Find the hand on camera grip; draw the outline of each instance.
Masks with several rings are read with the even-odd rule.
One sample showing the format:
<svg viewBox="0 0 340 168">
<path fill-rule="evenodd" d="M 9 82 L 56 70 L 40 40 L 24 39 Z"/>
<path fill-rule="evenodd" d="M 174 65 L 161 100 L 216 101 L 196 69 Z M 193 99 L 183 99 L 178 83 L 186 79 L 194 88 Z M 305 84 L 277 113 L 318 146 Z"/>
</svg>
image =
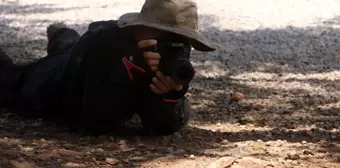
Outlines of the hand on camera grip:
<svg viewBox="0 0 340 168">
<path fill-rule="evenodd" d="M 150 67 L 151 70 L 155 72 L 158 70 L 159 63 L 161 58 L 160 54 L 155 52 L 145 51 L 147 52 L 143 52 L 144 59 L 145 59 L 147 63 Z M 155 40 L 144 40 L 139 42 L 138 43 L 138 47 L 142 49 L 145 48 L 151 47 L 157 45 L 157 41 Z"/>
</svg>

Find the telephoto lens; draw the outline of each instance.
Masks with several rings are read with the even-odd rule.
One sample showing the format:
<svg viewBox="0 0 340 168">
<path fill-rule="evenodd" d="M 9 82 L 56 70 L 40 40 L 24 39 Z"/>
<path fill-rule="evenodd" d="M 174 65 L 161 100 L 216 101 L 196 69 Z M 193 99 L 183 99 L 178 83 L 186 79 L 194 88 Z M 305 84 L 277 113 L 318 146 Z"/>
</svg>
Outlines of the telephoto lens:
<svg viewBox="0 0 340 168">
<path fill-rule="evenodd" d="M 195 71 L 192 65 L 189 60 L 181 58 L 177 58 L 173 63 L 172 75 L 171 75 L 173 80 L 177 83 L 180 84 L 185 84 L 190 83 L 190 82 L 193 78 L 195 74 Z"/>
</svg>

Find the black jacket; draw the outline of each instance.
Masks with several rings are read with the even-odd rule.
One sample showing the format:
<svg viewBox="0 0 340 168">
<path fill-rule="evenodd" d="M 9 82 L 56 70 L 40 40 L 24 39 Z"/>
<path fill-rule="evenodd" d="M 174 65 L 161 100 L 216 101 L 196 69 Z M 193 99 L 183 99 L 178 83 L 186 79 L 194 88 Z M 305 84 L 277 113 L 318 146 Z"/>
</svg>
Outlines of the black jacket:
<svg viewBox="0 0 340 168">
<path fill-rule="evenodd" d="M 165 96 L 154 94 L 151 90 L 149 86 L 151 82 L 152 73 L 135 68 L 129 69 L 127 65 L 132 65 L 129 60 L 129 56 L 136 55 L 136 47 L 137 43 L 132 32 L 127 28 L 122 29 L 117 26 L 115 21 L 102 21 L 93 23 L 89 27 L 90 29 L 82 36 L 78 43 L 73 49 L 66 69 L 64 74 L 61 92 L 61 112 L 69 124 L 84 126 L 92 131 L 99 132 L 105 132 L 114 128 L 123 121 L 130 118 L 136 113 L 141 117 L 143 124 L 160 133 L 171 133 L 177 131 L 187 123 L 189 116 L 187 100 L 184 96 L 190 86 L 186 86 L 181 92 L 173 92 Z M 172 103 L 164 99 L 173 99 Z"/>
</svg>

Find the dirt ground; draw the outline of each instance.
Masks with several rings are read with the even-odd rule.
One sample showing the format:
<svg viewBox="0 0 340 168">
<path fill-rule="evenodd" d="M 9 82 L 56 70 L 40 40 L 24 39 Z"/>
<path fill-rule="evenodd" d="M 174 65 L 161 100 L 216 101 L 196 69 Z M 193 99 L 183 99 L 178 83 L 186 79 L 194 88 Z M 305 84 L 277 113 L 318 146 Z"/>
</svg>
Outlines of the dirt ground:
<svg viewBox="0 0 340 168">
<path fill-rule="evenodd" d="M 156 168 L 160 167 L 175 168 L 272 168 L 286 168 L 290 167 L 303 168 L 340 168 L 340 135 L 339 131 L 340 111 L 340 30 L 340 2 L 328 0 L 321 1 L 317 0 L 260 0 L 256 1 L 236 0 L 220 0 L 208 1 L 198 0 L 200 16 L 200 32 L 216 43 L 218 50 L 211 53 L 193 53 L 192 60 L 198 72 L 187 95 L 192 105 L 192 116 L 189 126 L 182 131 L 170 136 L 160 137 L 150 136 L 139 127 L 137 118 L 128 123 L 126 128 L 116 137 L 109 135 L 96 138 L 73 134 L 53 123 L 20 118 L 3 110 L 0 116 L 0 168 L 20 168 L 37 167 L 50 168 L 63 167 L 67 168 L 86 167 L 135 167 Z M 12 1 L 3 1 L 0 6 L 0 46 L 18 63 L 25 63 L 44 56 L 46 45 L 46 26 L 56 21 L 62 21 L 81 32 L 85 31 L 89 22 L 96 20 L 115 19 L 120 15 L 128 11 L 139 11 L 143 0 L 119 1 L 107 0 L 96 3 L 94 1 L 58 0 L 34 1 L 22 0 L 18 2 Z M 230 101 L 237 91 L 245 97 L 239 101 Z"/>
</svg>

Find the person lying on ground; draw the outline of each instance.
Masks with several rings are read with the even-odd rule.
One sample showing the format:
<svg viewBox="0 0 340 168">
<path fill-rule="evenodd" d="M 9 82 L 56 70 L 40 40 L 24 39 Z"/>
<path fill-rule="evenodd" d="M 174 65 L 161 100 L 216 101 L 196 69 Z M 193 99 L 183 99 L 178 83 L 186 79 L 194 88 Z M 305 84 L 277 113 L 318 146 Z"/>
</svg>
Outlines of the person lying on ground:
<svg viewBox="0 0 340 168">
<path fill-rule="evenodd" d="M 90 24 L 88 31 L 81 36 L 74 30 L 61 23 L 51 25 L 47 28 L 48 40 L 47 51 L 48 55 L 34 63 L 24 67 L 16 76 L 20 76 L 17 81 L 18 90 L 12 106 L 18 114 L 28 117 L 39 117 L 47 119 L 58 120 L 65 123 L 73 130 L 81 128 L 96 135 L 104 134 L 113 130 L 137 113 L 140 118 L 144 127 L 149 128 L 158 135 L 171 134 L 180 130 L 187 124 L 190 117 L 188 101 L 185 97 L 194 74 L 194 70 L 190 63 L 190 56 L 191 48 L 205 52 L 215 51 L 214 46 L 202 35 L 198 33 L 198 16 L 196 3 L 190 0 L 146 0 L 140 12 L 123 14 L 118 20 L 97 21 Z"/>
</svg>

